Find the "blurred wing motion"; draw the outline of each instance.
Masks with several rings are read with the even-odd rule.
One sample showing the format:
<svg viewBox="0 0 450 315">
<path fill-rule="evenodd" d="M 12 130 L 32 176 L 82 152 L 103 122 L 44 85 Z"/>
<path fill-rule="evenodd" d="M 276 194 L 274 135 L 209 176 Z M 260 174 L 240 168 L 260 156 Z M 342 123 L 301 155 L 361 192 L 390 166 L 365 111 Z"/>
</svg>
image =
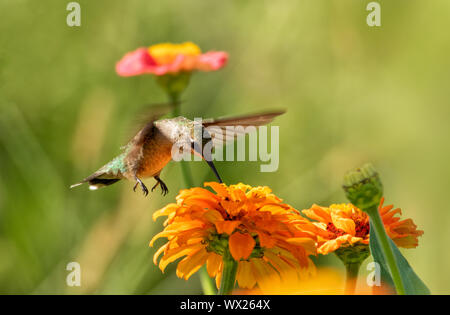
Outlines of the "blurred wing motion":
<svg viewBox="0 0 450 315">
<path fill-rule="evenodd" d="M 202 125 L 207 129 L 212 139 L 214 146 L 220 146 L 226 143 L 229 143 L 235 140 L 237 136 L 247 134 L 256 131 L 256 127 L 266 125 L 272 122 L 274 118 L 285 113 L 286 112 L 283 110 L 238 117 L 209 120 L 205 120 Z M 243 127 L 241 128 L 232 128 L 232 132 L 227 132 L 227 127 Z"/>
<path fill-rule="evenodd" d="M 256 114 L 245 116 L 229 118 L 204 120 L 202 123 L 202 127 L 204 128 L 204 132 L 201 145 L 194 139 L 191 138 L 192 146 L 193 147 L 192 152 L 201 156 L 211 168 L 221 184 L 222 180 L 213 163 L 211 152 L 213 148 L 221 146 L 225 143 L 230 143 L 234 141 L 238 135 L 244 135 L 256 131 L 256 127 L 268 124 L 273 121 L 274 118 L 284 113 L 286 111 L 275 111 L 266 113 Z M 212 140 L 212 145 L 206 151 L 205 149 L 207 145 Z M 230 128 L 233 129 L 231 132 Z M 233 127 L 239 127 L 237 128 L 232 128 Z"/>
<path fill-rule="evenodd" d="M 175 106 L 177 106 L 182 103 L 182 101 L 174 103 L 169 102 L 163 103 L 158 103 L 150 104 L 146 105 L 146 108 L 138 113 L 136 118 L 131 122 L 131 129 L 127 133 L 131 139 L 126 145 L 122 146 L 122 149 L 130 145 L 135 139 L 138 134 L 144 129 L 149 126 L 153 126 L 153 123 L 173 111 Z M 130 136 L 134 134 L 136 136 Z"/>
</svg>

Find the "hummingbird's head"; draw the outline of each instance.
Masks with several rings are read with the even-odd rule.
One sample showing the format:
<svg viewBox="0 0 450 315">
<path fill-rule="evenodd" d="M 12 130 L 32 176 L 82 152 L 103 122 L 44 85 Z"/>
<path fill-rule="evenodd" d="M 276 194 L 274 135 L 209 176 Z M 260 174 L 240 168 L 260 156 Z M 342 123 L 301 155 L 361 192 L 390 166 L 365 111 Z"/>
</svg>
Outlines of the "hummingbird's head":
<svg viewBox="0 0 450 315">
<path fill-rule="evenodd" d="M 171 142 L 173 143 L 190 141 L 193 135 L 194 126 L 194 122 L 186 118 L 180 116 L 175 118 L 159 120 L 154 123 L 159 132 Z"/>
</svg>

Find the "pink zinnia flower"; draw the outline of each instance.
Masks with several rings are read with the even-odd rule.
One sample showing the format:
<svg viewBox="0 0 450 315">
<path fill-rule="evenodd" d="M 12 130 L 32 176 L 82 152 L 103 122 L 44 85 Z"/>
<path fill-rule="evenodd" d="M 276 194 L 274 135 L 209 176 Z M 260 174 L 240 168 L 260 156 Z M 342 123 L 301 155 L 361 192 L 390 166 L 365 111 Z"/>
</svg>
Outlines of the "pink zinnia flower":
<svg viewBox="0 0 450 315">
<path fill-rule="evenodd" d="M 200 48 L 196 45 L 190 42 L 180 44 L 176 44 L 166 43 L 154 45 L 148 48 L 139 48 L 132 52 L 126 54 L 116 65 L 116 72 L 121 76 L 131 76 L 145 74 L 153 74 L 159 76 L 167 74 L 173 74 L 181 72 L 190 72 L 195 70 L 204 71 L 212 71 L 220 69 L 226 64 L 228 57 L 227 52 L 213 51 L 202 54 Z"/>
</svg>

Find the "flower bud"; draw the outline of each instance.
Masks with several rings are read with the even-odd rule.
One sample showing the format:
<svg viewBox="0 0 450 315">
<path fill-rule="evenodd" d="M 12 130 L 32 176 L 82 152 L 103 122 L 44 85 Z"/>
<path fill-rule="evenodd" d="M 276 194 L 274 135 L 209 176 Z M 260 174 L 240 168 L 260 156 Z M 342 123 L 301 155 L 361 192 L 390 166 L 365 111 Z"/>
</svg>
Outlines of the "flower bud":
<svg viewBox="0 0 450 315">
<path fill-rule="evenodd" d="M 380 203 L 383 193 L 383 187 L 378 174 L 372 164 L 366 164 L 359 168 L 348 172 L 344 177 L 344 183 L 343 187 L 347 197 L 351 203 L 362 210 L 366 211 L 374 208 L 376 209 Z"/>
</svg>

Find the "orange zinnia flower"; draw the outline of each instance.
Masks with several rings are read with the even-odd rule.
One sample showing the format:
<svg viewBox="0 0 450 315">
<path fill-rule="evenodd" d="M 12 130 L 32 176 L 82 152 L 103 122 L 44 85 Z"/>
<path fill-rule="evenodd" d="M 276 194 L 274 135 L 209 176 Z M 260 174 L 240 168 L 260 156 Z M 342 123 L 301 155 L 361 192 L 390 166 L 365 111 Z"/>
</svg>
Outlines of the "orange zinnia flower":
<svg viewBox="0 0 450 315">
<path fill-rule="evenodd" d="M 227 52 L 217 51 L 211 51 L 203 54 L 198 46 L 190 42 L 180 44 L 164 43 L 151 46 L 148 48 L 139 48 L 132 52 L 127 53 L 116 65 L 116 72 L 121 76 L 132 76 L 144 74 L 153 74 L 159 76 L 167 74 L 175 74 L 181 72 L 190 72 L 195 70 L 204 71 L 211 71 L 220 69 L 226 64 L 228 57 Z"/>
<path fill-rule="evenodd" d="M 314 224 L 322 229 L 322 233 L 318 237 L 318 253 L 323 254 L 327 254 L 335 251 L 341 247 L 357 244 L 369 244 L 369 233 L 370 229 L 369 220 L 369 216 L 364 212 L 351 204 L 334 204 L 329 207 L 321 207 L 313 204 L 312 208 L 301 211 L 309 218 L 317 221 Z M 402 220 L 395 215 L 401 214 L 401 208 L 394 209 L 393 205 L 383 206 L 384 198 L 382 199 L 378 209 L 388 235 L 399 247 L 408 248 L 413 248 L 418 246 L 418 239 L 424 232 L 416 229 L 417 227 L 411 219 Z"/>
<path fill-rule="evenodd" d="M 203 188 L 194 188 L 181 191 L 177 198 L 177 203 L 168 205 L 154 214 L 154 219 L 163 216 L 168 216 L 164 230 L 152 239 L 150 246 L 160 237 L 165 237 L 169 240 L 154 254 L 154 261 L 157 265 L 158 257 L 163 254 L 158 266 L 163 271 L 169 263 L 184 257 L 177 265 L 177 277 L 187 279 L 206 263 L 209 275 L 216 278 L 216 283 L 219 288 L 223 266 L 222 257 L 228 249 L 234 260 L 238 262 L 237 281 L 241 288 L 252 288 L 262 279 L 268 276 L 283 277 L 287 271 L 294 271 L 300 276 L 311 272 L 315 269 L 308 256 L 316 253 L 316 227 L 290 206 L 281 202 L 268 187 L 253 187 L 241 184 L 227 186 L 223 184 L 213 182 L 204 184 L 214 189 L 215 193 Z"/>
</svg>

